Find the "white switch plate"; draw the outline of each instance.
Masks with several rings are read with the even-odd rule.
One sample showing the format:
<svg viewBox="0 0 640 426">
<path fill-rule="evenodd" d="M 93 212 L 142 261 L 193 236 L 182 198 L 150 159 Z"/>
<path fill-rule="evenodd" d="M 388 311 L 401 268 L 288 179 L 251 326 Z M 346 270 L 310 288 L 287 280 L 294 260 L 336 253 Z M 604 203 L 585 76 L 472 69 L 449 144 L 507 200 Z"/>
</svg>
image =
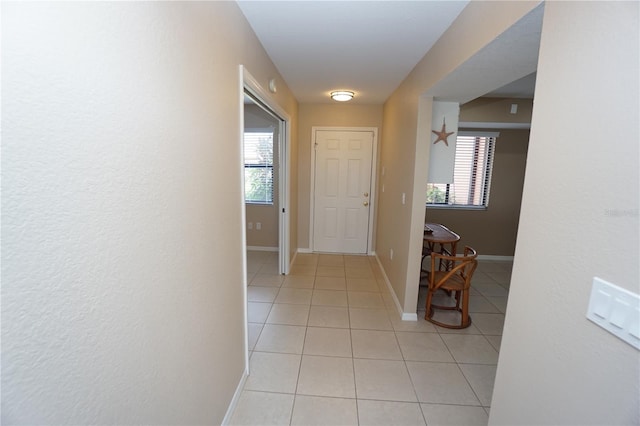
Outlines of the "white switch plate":
<svg viewBox="0 0 640 426">
<path fill-rule="evenodd" d="M 404 205 L 406 202 L 406 193 L 402 193 L 402 204 Z"/>
<path fill-rule="evenodd" d="M 588 319 L 638 349 L 640 349 L 640 295 L 636 294 L 594 276 L 587 316 Z"/>
</svg>

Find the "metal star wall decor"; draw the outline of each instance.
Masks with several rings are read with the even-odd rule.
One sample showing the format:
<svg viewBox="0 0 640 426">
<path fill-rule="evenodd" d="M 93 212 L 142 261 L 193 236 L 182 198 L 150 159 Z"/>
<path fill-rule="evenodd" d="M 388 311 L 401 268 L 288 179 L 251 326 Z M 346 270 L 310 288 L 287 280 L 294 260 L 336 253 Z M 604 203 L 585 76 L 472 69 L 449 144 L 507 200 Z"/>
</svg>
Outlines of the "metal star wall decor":
<svg viewBox="0 0 640 426">
<path fill-rule="evenodd" d="M 441 131 L 438 131 L 432 130 L 432 133 L 436 134 L 438 136 L 436 140 L 435 139 L 434 144 L 438 143 L 439 141 L 443 141 L 447 147 L 448 143 L 447 138 L 451 135 L 455 133 L 456 132 L 446 132 L 446 126 L 445 119 L 443 116 L 443 123 Z"/>
</svg>

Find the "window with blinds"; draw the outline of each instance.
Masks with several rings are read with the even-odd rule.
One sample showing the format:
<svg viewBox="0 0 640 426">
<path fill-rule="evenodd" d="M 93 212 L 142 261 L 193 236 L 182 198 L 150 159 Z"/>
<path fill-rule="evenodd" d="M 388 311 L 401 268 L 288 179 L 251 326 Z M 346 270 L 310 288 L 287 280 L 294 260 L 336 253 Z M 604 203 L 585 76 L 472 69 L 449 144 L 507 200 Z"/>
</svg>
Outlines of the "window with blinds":
<svg viewBox="0 0 640 426">
<path fill-rule="evenodd" d="M 497 133 L 478 134 L 472 134 L 460 131 L 456 141 L 456 148 L 454 164 L 454 178 L 452 184 L 428 183 L 427 188 L 427 204 L 433 206 L 472 207 L 488 207 L 492 168 L 493 162 L 495 141 L 498 135 Z"/>
<path fill-rule="evenodd" d="M 273 204 L 274 184 L 274 150 L 273 131 L 259 131 L 247 130 L 244 135 L 245 198 L 245 202 L 249 203 L 266 204 Z"/>
</svg>

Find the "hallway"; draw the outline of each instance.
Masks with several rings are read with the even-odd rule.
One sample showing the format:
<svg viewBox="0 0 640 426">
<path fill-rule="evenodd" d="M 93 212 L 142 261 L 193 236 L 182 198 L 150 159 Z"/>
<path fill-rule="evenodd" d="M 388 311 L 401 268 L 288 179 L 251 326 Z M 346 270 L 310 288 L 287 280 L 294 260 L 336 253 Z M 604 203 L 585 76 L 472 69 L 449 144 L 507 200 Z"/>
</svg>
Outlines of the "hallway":
<svg viewBox="0 0 640 426">
<path fill-rule="evenodd" d="M 372 257 L 312 254 L 298 254 L 289 276 L 277 275 L 277 253 L 250 251 L 248 255 L 248 276 L 250 373 L 231 421 L 232 425 L 388 425 L 487 424 L 511 272 L 511 262 L 481 261 L 472 281 L 471 312 L 473 324 L 465 330 L 451 330 L 438 327 L 424 320 L 425 287 L 421 287 L 417 322 L 401 322 L 376 260 Z"/>
</svg>

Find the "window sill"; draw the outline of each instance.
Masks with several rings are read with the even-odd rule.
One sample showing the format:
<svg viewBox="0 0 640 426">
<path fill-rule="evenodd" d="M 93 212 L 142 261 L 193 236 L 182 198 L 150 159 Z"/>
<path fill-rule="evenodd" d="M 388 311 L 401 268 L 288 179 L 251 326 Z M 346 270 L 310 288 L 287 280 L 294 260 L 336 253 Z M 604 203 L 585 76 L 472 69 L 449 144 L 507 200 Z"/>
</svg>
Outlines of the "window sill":
<svg viewBox="0 0 640 426">
<path fill-rule="evenodd" d="M 438 210 L 460 210 L 481 211 L 485 211 L 488 209 L 487 206 L 481 206 L 459 205 L 452 205 L 430 204 L 426 204 L 426 208 Z"/>
<path fill-rule="evenodd" d="M 246 201 L 245 199 L 245 204 L 255 205 L 268 206 L 272 206 L 275 204 L 272 202 L 268 202 L 250 201 Z"/>
</svg>

